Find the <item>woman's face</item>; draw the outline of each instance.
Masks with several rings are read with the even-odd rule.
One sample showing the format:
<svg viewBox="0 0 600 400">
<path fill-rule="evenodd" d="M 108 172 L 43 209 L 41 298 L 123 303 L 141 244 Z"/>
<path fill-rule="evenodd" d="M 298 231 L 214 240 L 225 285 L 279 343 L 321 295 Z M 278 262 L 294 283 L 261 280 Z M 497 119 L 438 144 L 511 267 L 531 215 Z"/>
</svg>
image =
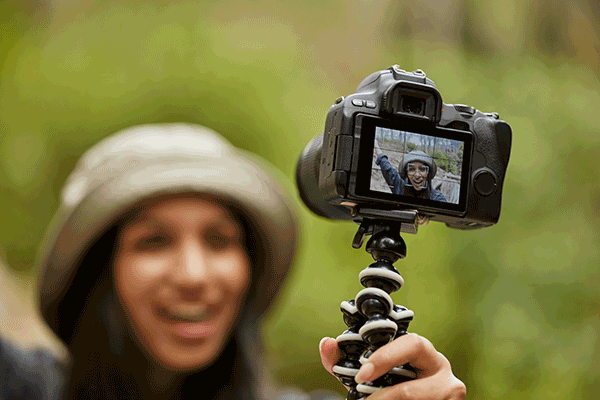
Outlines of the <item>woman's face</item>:
<svg viewBox="0 0 600 400">
<path fill-rule="evenodd" d="M 170 370 L 185 371 L 204 368 L 217 359 L 226 344 L 241 309 L 250 280 L 250 263 L 244 245 L 243 229 L 224 207 L 210 201 L 190 197 L 186 198 L 173 198 L 150 205 L 125 223 L 117 240 L 115 263 L 115 280 L 118 294 L 137 339 L 158 364 Z"/>
<path fill-rule="evenodd" d="M 407 176 L 415 190 L 419 191 L 425 189 L 428 175 L 428 166 L 418 161 L 414 161 L 407 164 Z"/>
</svg>

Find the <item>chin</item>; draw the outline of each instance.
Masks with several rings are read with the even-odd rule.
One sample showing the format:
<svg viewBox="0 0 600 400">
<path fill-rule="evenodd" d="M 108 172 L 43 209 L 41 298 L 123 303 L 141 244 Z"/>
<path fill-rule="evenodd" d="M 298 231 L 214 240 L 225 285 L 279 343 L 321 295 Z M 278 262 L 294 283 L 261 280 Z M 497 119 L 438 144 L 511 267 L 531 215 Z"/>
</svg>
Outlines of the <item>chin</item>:
<svg viewBox="0 0 600 400">
<path fill-rule="evenodd" d="M 185 373 L 191 373 L 202 370 L 209 367 L 211 365 L 217 360 L 220 353 L 215 353 L 211 351 L 209 352 L 188 352 L 185 354 L 165 354 L 157 360 L 165 369 L 176 372 Z"/>
</svg>

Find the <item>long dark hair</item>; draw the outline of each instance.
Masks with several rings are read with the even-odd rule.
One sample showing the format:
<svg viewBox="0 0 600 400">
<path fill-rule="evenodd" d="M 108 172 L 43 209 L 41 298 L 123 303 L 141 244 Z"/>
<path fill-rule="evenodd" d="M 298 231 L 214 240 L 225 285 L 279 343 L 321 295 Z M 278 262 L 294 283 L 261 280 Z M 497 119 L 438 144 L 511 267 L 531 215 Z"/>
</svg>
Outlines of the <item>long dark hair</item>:
<svg viewBox="0 0 600 400">
<path fill-rule="evenodd" d="M 149 399 L 152 395 L 152 388 L 140 382 L 141 368 L 146 368 L 148 361 L 145 355 L 139 348 L 128 329 L 123 309 L 115 295 L 113 273 L 114 248 L 119 232 L 120 222 L 101 236 L 89 249 L 79 264 L 77 271 L 63 296 L 46 310 L 46 319 L 50 326 L 68 346 L 73 360 L 68 388 L 68 399 Z M 256 391 L 251 387 L 257 383 L 251 377 L 254 373 L 247 357 L 242 357 L 240 349 L 240 338 L 234 334 L 230 339 L 223 352 L 213 364 L 202 371 L 186 376 L 173 397 L 178 399 L 197 398 L 228 399 L 254 399 Z M 247 253 L 253 266 L 257 260 L 256 244 L 246 218 L 235 212 L 244 228 Z M 253 278 L 250 289 L 252 294 L 256 282 Z"/>
</svg>

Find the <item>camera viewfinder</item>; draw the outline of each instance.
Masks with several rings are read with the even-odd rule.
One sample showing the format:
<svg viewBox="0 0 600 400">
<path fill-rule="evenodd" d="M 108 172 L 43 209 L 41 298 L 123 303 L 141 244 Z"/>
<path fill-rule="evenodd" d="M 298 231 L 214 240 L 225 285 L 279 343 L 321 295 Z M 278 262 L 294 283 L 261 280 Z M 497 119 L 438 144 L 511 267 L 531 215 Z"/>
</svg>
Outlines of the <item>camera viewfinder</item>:
<svg viewBox="0 0 600 400">
<path fill-rule="evenodd" d="M 421 98 L 410 96 L 404 96 L 400 99 L 401 101 L 400 110 L 405 113 L 423 116 L 425 112 L 425 100 Z"/>
</svg>

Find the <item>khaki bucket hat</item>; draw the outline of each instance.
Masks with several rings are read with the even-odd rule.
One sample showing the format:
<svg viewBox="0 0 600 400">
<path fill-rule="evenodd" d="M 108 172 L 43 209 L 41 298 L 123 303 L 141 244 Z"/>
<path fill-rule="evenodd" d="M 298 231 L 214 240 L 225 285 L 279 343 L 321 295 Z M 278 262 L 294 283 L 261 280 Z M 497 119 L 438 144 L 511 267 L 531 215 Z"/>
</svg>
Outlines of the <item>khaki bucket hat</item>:
<svg viewBox="0 0 600 400">
<path fill-rule="evenodd" d="M 99 237 L 123 217 L 123 213 L 142 200 L 161 195 L 194 192 L 207 194 L 234 204 L 242 213 L 252 227 L 257 247 L 264 265 L 254 266 L 253 277 L 258 280 L 253 307 L 255 313 L 262 314 L 272 302 L 293 261 L 298 233 L 296 209 L 285 186 L 288 181 L 276 168 L 258 157 L 235 147 L 215 132 L 205 127 L 191 124 L 148 124 L 126 129 L 108 137 L 91 148 L 83 155 L 65 183 L 61 195 L 61 203 L 48 229 L 38 256 L 38 266 L 40 273 L 40 298 L 42 314 L 51 303 L 60 300 L 69 287 L 77 269 L 86 252 Z"/>
</svg>

